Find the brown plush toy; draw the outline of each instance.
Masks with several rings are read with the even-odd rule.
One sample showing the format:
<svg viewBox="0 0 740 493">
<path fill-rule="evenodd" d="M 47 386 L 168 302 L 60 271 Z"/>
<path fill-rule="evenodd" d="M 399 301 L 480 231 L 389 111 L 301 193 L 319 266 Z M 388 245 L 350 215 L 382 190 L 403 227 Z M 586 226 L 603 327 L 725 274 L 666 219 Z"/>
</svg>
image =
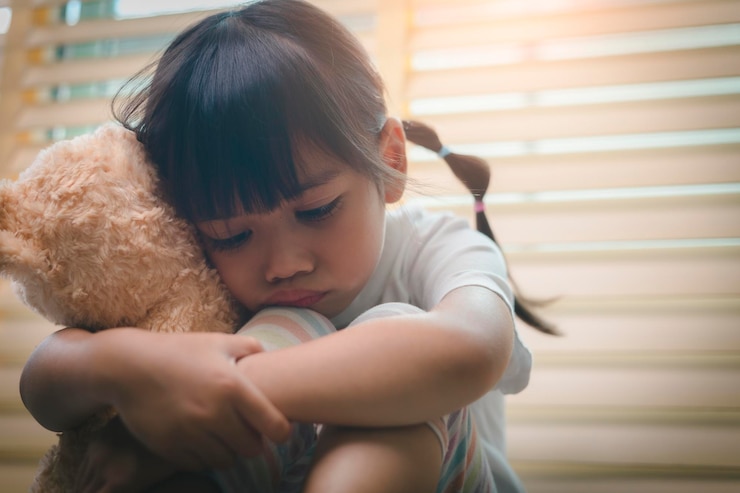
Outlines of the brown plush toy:
<svg viewBox="0 0 740 493">
<path fill-rule="evenodd" d="M 207 263 L 191 225 L 175 216 L 174 211 L 159 195 L 155 172 L 135 134 L 119 126 L 108 124 L 91 134 L 57 143 L 42 152 L 17 180 L 0 182 L 0 274 L 11 279 L 16 293 L 29 306 L 54 323 L 96 331 L 124 326 L 162 332 L 187 331 L 210 331 L 231 332 L 241 322 L 239 311 L 217 274 Z M 42 460 L 31 492 L 71 493 L 76 472 L 90 436 L 115 414 L 112 410 L 104 416 L 97 416 L 78 429 L 60 434 L 59 443 L 51 448 Z"/>
</svg>

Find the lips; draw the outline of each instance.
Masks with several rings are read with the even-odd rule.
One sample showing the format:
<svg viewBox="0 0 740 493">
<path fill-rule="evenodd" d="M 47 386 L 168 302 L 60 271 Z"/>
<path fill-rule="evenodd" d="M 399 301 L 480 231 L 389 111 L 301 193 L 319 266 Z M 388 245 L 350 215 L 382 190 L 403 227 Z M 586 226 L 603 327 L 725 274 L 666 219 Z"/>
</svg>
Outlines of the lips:
<svg viewBox="0 0 740 493">
<path fill-rule="evenodd" d="M 323 292 L 304 290 L 290 290 L 288 291 L 281 291 L 274 294 L 267 299 L 264 303 L 265 306 L 286 306 L 306 308 L 318 303 L 327 294 Z"/>
</svg>

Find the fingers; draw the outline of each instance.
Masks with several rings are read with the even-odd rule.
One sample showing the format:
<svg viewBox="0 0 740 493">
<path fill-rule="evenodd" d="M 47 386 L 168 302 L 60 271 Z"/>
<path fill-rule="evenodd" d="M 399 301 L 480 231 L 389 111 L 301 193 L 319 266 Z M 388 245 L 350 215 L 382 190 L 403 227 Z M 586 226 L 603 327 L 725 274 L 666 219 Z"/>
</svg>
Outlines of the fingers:
<svg viewBox="0 0 740 493">
<path fill-rule="evenodd" d="M 194 425 L 186 427 L 179 426 L 173 428 L 177 434 L 170 433 L 156 438 L 156 443 L 165 445 L 154 452 L 158 456 L 178 469 L 190 471 L 198 471 L 208 468 L 225 468 L 231 466 L 238 456 L 252 457 L 262 452 L 262 436 L 239 416 L 236 410 L 232 410 L 231 415 L 222 416 L 218 421 L 218 427 Z"/>
<path fill-rule="evenodd" d="M 290 432 L 290 424 L 287 419 L 264 394 L 257 386 L 248 379 L 240 375 L 243 389 L 240 393 L 235 404 L 239 414 L 246 423 L 248 423 L 258 431 L 274 442 L 282 442 L 288 439 Z"/>
<path fill-rule="evenodd" d="M 167 354 L 178 355 L 162 362 L 161 380 L 142 379 L 136 387 L 138 394 L 118 403 L 117 408 L 127 429 L 151 451 L 171 464 L 191 470 L 198 470 L 208 467 L 224 467 L 231 464 L 237 456 L 254 456 L 262 451 L 263 435 L 276 443 L 285 440 L 290 436 L 290 425 L 287 419 L 259 388 L 248 379 L 237 364 L 240 359 L 263 351 L 262 344 L 255 338 L 220 334 L 177 338 L 178 350 Z"/>
<path fill-rule="evenodd" d="M 235 410 L 233 417 L 239 432 L 230 434 L 227 438 L 228 445 L 235 454 L 244 457 L 254 457 L 262 453 L 264 448 L 263 443 L 263 436 Z"/>
<path fill-rule="evenodd" d="M 260 341 L 255 338 L 247 336 L 234 337 L 228 335 L 226 340 L 227 344 L 226 350 L 227 354 L 237 360 L 253 354 L 263 352 L 264 349 Z"/>
<path fill-rule="evenodd" d="M 203 435 L 196 438 L 190 437 L 187 441 L 187 449 L 181 448 L 177 453 L 177 457 L 172 454 L 168 454 L 175 462 L 191 471 L 200 470 L 204 468 L 225 468 L 231 466 L 238 457 L 253 457 L 262 453 L 264 449 L 262 435 L 234 408 L 232 415 L 222 422 L 222 427 L 216 431 L 204 431 Z"/>
<path fill-rule="evenodd" d="M 244 423 L 248 423 L 255 429 L 273 441 L 278 442 L 286 441 L 290 433 L 290 424 L 287 419 L 263 393 L 260 389 L 244 376 L 239 374 L 239 385 L 235 397 L 235 404 L 239 415 Z M 263 347 L 257 339 L 248 337 L 231 337 L 230 353 L 236 360 L 263 351 Z"/>
</svg>

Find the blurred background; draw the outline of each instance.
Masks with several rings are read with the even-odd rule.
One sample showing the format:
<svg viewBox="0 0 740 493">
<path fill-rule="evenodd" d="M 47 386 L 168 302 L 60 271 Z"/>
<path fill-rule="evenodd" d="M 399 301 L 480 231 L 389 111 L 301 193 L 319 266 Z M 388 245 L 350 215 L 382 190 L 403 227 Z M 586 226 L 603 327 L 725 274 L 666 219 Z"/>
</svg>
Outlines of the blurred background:
<svg viewBox="0 0 740 493">
<path fill-rule="evenodd" d="M 361 38 L 386 80 L 392 113 L 430 123 L 452 150 L 488 158 L 494 174 L 488 201 L 489 218 L 509 260 L 512 274 L 526 296 L 555 300 L 541 312 L 559 325 L 562 337 L 545 336 L 523 325 L 518 329 L 535 354 L 535 369 L 528 390 L 509 399 L 509 457 L 531 493 L 670 492 L 740 492 L 740 0 L 315 0 L 338 17 Z M 0 0 L 0 177 L 13 179 L 45 145 L 89 131 L 110 118 L 109 99 L 127 78 L 154 58 L 179 29 L 204 15 L 236 2 L 139 0 Z M 16 390 L 21 367 L 34 345 L 56 328 L 24 309 L 3 280 L 0 284 L 0 493 L 26 492 L 40 456 L 57 438 L 37 425 L 23 407 Z M 411 175 L 427 185 L 407 199 L 437 209 L 451 209 L 472 219 L 472 201 L 441 160 L 428 151 L 410 146 Z"/>
</svg>

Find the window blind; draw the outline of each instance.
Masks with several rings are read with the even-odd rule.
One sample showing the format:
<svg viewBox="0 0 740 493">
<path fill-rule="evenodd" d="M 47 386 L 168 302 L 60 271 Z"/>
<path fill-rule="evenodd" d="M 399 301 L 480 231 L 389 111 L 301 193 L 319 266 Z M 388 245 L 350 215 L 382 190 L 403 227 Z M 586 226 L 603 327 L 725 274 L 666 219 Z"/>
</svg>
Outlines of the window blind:
<svg viewBox="0 0 740 493">
<path fill-rule="evenodd" d="M 530 491 L 555 492 L 690 491 L 732 491 L 740 485 L 740 351 L 740 64 L 740 1 L 471 1 L 415 0 L 409 38 L 410 68 L 403 98 L 410 116 L 434 125 L 453 150 L 487 157 L 494 173 L 488 199 L 489 219 L 505 250 L 513 277 L 527 296 L 556 300 L 542 311 L 562 329 L 563 337 L 549 337 L 520 326 L 521 335 L 535 352 L 535 368 L 528 390 L 509 399 L 509 455 Z M 471 200 L 436 156 L 417 150 L 411 174 L 432 185 L 433 193 L 415 199 L 429 207 L 453 210 L 472 218 Z"/>
<path fill-rule="evenodd" d="M 505 251 L 513 277 L 527 297 L 554 300 L 541 311 L 563 331 L 562 337 L 544 336 L 522 325 L 519 331 L 536 356 L 530 388 L 508 400 L 508 453 L 530 492 L 736 491 L 740 478 L 740 200 L 740 0 L 359 0 L 327 0 L 315 2 L 337 15 L 362 38 L 386 79 L 393 113 L 431 123 L 454 151 L 473 153 L 489 160 L 494 175 L 487 199 L 489 219 Z M 149 62 L 177 31 L 210 10 L 159 12 L 156 17 L 123 10 L 124 1 L 0 1 L 0 7 L 12 7 L 11 29 L 0 38 L 4 58 L 0 91 L 1 175 L 13 178 L 44 145 L 89 130 L 109 118 L 109 99 L 124 79 Z M 39 456 L 55 438 L 34 424 L 17 398 L 17 380 L 21 365 L 34 345 L 53 329 L 16 303 L 6 283 L 0 287 L 0 490 L 25 491 Z M 451 210 L 472 219 L 472 201 L 437 156 L 410 145 L 410 174 L 421 184 L 406 199 L 434 209 Z"/>
</svg>

